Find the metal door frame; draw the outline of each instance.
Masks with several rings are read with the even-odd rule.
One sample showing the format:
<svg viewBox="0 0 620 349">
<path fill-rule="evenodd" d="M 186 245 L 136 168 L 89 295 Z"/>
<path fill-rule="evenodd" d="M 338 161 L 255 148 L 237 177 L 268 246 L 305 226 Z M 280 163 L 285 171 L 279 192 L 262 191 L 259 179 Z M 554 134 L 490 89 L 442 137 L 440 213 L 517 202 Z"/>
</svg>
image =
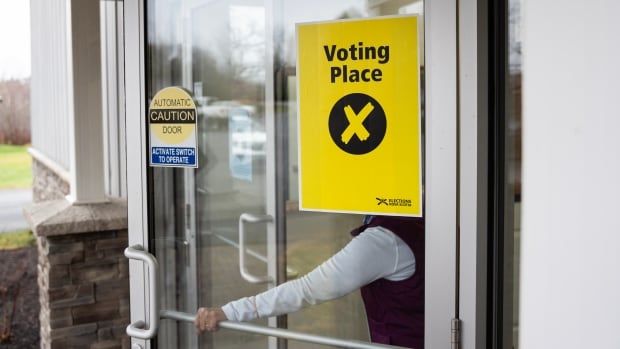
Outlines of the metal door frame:
<svg viewBox="0 0 620 349">
<path fill-rule="evenodd" d="M 145 97 L 144 44 L 144 10 L 142 1 L 138 0 L 124 1 L 125 69 L 126 122 L 127 172 L 127 187 L 128 209 L 128 242 L 129 246 L 140 245 L 147 251 L 150 249 L 148 236 L 147 177 L 146 138 L 146 126 L 145 119 L 141 116 L 146 115 Z M 148 313 L 150 307 L 148 271 L 146 265 L 138 261 L 129 260 L 130 288 L 130 322 L 145 321 L 152 315 Z M 150 348 L 150 341 L 135 338 L 131 338 L 132 344 L 132 349 L 145 349 Z M 147 326 L 153 325 L 148 322 Z"/>
<path fill-rule="evenodd" d="M 479 287 L 482 276 L 479 271 L 480 205 L 484 199 L 480 193 L 480 164 L 485 149 L 481 142 L 485 130 L 480 128 L 482 102 L 478 104 L 481 93 L 478 66 L 480 59 L 477 40 L 467 40 L 480 37 L 477 0 L 454 0 L 426 0 L 424 4 L 425 32 L 425 103 L 426 109 L 425 168 L 426 184 L 425 188 L 426 250 L 425 342 L 427 348 L 447 347 L 450 343 L 451 323 L 458 315 L 466 321 L 464 348 L 476 348 L 473 341 L 485 328 L 478 323 L 483 314 L 478 307 L 481 291 Z M 148 233 L 146 123 L 142 116 L 146 114 L 145 73 L 145 17 L 143 0 L 124 0 L 126 121 L 127 137 L 127 175 L 129 246 L 140 245 L 149 250 Z M 139 261 L 130 261 L 130 306 L 132 322 L 149 320 L 149 269 Z M 278 215 L 283 215 L 283 203 L 278 196 L 282 194 L 277 184 L 276 165 L 279 157 L 275 140 L 267 144 L 272 155 L 267 164 L 268 213 L 273 214 L 276 222 L 280 221 Z M 272 134 L 277 133 L 273 103 L 270 104 L 266 126 Z M 150 341 L 132 338 L 133 348 L 150 348 Z M 270 223 L 269 243 L 276 246 L 276 223 Z M 457 289 L 462 304 L 472 303 L 475 307 L 458 310 Z M 473 163 L 458 165 L 459 159 L 475 159 Z M 266 95 L 273 97 L 273 88 L 268 85 Z M 277 251 L 271 249 L 267 258 L 274 258 Z M 461 24 L 457 19 L 457 12 L 465 21 Z M 457 239 L 457 231 L 460 227 L 462 239 Z M 458 103 L 470 99 L 473 103 Z M 457 268 L 462 263 L 466 269 Z M 267 47 L 269 53 L 274 47 Z M 457 257 L 457 245 L 460 251 Z"/>
<path fill-rule="evenodd" d="M 424 4 L 425 56 L 425 194 L 425 258 L 425 348 L 447 348 L 450 344 L 451 322 L 457 315 L 455 304 L 456 294 L 456 251 L 457 165 L 457 16 L 455 0 L 426 0 Z"/>
</svg>

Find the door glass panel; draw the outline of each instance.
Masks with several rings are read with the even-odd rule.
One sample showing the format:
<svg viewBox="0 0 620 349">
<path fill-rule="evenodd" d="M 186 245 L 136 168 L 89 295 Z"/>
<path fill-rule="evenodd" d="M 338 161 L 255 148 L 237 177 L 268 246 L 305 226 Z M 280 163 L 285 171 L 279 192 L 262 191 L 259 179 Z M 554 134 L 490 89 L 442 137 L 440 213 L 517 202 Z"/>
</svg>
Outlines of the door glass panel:
<svg viewBox="0 0 620 349">
<path fill-rule="evenodd" d="M 412 0 L 371 1 L 362 0 L 318 1 L 192 0 L 149 0 L 147 4 L 147 48 L 146 81 L 148 104 L 157 91 L 167 86 L 182 86 L 194 96 L 198 112 L 199 169 L 150 168 L 151 245 L 161 265 L 161 308 L 194 313 L 199 306 L 216 307 L 241 297 L 254 295 L 273 287 L 267 284 L 252 284 L 242 278 L 239 271 L 239 216 L 243 213 L 265 214 L 270 193 L 266 192 L 267 174 L 268 143 L 283 144 L 284 159 L 275 173 L 283 173 L 284 221 L 278 239 L 270 239 L 265 224 L 246 224 L 246 241 L 249 253 L 246 259 L 249 273 L 259 276 L 267 275 L 271 269 L 285 268 L 289 280 L 304 275 L 337 252 L 351 240 L 350 231 L 361 224 L 362 215 L 298 212 L 297 112 L 295 23 L 401 14 L 422 14 L 422 1 Z M 365 309 L 358 290 L 344 297 L 304 309 L 279 320 L 279 324 L 293 330 L 335 337 L 370 341 Z M 224 330 L 216 333 L 197 336 L 193 324 L 164 320 L 156 342 L 160 348 L 270 348 L 286 346 L 290 348 L 317 348 L 314 344 L 269 340 L 265 337 Z M 280 133 L 268 134 L 266 124 L 273 117 Z M 419 30 L 421 67 L 423 65 L 423 26 Z M 269 321 L 262 319 L 254 322 L 266 326 Z M 275 240 L 283 246 L 273 246 Z"/>
<path fill-rule="evenodd" d="M 265 286 L 249 284 L 240 277 L 237 256 L 238 218 L 243 213 L 265 214 L 265 117 L 264 112 L 265 90 L 265 9 L 262 1 L 165 1 L 148 2 L 148 94 L 150 98 L 160 89 L 167 86 L 181 86 L 191 92 L 196 102 L 198 115 L 199 169 L 153 168 L 154 226 L 155 253 L 162 262 L 161 308 L 194 313 L 199 305 L 205 306 L 222 304 L 229 300 L 265 290 Z M 267 338 L 224 332 L 216 336 L 204 335 L 198 338 L 193 325 L 163 320 L 158 342 L 162 348 L 193 347 L 257 348 L 266 347 Z M 258 275 L 266 275 L 266 237 L 263 226 L 248 226 L 248 246 L 258 258 L 248 258 L 249 271 Z"/>
<path fill-rule="evenodd" d="M 351 214 L 317 213 L 303 212 L 298 211 L 298 174 L 296 80 L 296 62 L 295 23 L 402 14 L 423 14 L 423 1 L 386 1 L 374 6 L 370 6 L 371 1 L 352 1 L 283 1 L 277 28 L 282 31 L 282 40 L 280 48 L 276 53 L 279 59 L 277 88 L 276 96 L 282 96 L 282 103 L 278 104 L 283 110 L 277 115 L 285 115 L 288 128 L 287 166 L 288 180 L 286 221 L 287 257 L 288 268 L 303 274 L 307 273 L 336 253 L 351 240 L 350 231 L 361 224 L 363 216 Z M 315 333 L 329 336 L 369 341 L 368 326 L 364 306 L 359 292 L 354 292 L 342 298 L 303 309 L 288 316 L 288 324 L 290 329 Z M 289 348 L 315 348 L 312 344 L 289 342 Z M 423 28 L 420 26 L 420 55 L 423 67 Z M 423 23 L 422 16 L 419 21 Z"/>
</svg>

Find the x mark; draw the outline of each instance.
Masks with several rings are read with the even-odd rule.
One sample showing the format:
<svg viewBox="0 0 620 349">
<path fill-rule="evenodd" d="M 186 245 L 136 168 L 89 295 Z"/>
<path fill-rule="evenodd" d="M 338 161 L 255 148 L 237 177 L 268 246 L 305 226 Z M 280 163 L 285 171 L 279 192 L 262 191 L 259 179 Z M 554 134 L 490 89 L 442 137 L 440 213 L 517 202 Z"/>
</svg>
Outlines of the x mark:
<svg viewBox="0 0 620 349">
<path fill-rule="evenodd" d="M 373 103 L 368 102 L 357 115 L 350 105 L 345 106 L 344 109 L 345 115 L 349 123 L 349 124 L 341 136 L 342 143 L 348 144 L 348 143 L 355 134 L 361 141 L 365 141 L 370 135 L 366 128 L 362 125 L 364 121 L 374 109 Z"/>
</svg>

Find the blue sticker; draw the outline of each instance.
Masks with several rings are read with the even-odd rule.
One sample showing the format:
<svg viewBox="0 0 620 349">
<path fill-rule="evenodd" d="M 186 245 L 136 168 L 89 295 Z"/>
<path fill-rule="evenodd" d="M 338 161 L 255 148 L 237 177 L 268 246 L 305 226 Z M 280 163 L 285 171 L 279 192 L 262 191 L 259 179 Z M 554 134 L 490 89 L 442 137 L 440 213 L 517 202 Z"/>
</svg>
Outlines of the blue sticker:
<svg viewBox="0 0 620 349">
<path fill-rule="evenodd" d="M 151 164 L 164 165 L 177 166 L 175 165 L 190 166 L 196 166 L 196 152 L 195 148 L 186 148 L 164 147 L 152 147 L 151 156 Z"/>
</svg>

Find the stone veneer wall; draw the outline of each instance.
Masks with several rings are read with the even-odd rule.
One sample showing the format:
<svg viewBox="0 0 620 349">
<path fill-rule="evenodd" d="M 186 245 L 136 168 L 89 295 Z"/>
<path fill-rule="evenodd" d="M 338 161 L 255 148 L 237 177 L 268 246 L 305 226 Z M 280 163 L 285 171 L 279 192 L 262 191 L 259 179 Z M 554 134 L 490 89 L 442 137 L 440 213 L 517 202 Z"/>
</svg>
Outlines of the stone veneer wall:
<svg viewBox="0 0 620 349">
<path fill-rule="evenodd" d="M 128 261 L 123 255 L 128 243 L 127 224 L 127 205 L 125 199 L 110 199 L 106 202 L 91 204 L 72 204 L 63 198 L 33 204 L 25 208 L 24 212 L 36 237 L 38 248 L 38 279 L 40 306 L 40 336 L 42 349 L 70 348 L 91 349 L 130 349 L 129 337 L 124 333 L 129 321 L 129 292 Z"/>
<path fill-rule="evenodd" d="M 96 349 L 129 348 L 129 339 L 124 331 L 129 321 L 129 297 L 128 262 L 122 253 L 127 244 L 127 230 L 44 237 L 37 237 L 39 254 L 38 275 L 41 308 L 40 317 L 41 348 L 85 348 Z"/>
<path fill-rule="evenodd" d="M 33 202 L 40 202 L 50 200 L 62 199 L 69 194 L 70 186 L 68 182 L 35 158 L 33 157 L 32 162 L 33 184 L 32 188 L 33 192 Z"/>
</svg>

